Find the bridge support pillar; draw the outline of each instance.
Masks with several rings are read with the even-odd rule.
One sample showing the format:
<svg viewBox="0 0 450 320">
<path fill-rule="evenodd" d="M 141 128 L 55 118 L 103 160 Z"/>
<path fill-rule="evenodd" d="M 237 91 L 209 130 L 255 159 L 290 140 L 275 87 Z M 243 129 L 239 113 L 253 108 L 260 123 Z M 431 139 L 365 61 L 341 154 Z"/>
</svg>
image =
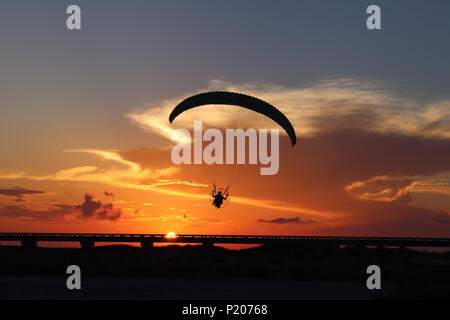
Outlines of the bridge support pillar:
<svg viewBox="0 0 450 320">
<path fill-rule="evenodd" d="M 211 248 L 214 247 L 214 242 L 210 241 L 205 241 L 207 242 L 203 242 L 202 245 L 205 247 Z"/>
<path fill-rule="evenodd" d="M 22 246 L 26 248 L 36 248 L 37 246 L 37 241 L 35 240 L 22 240 L 21 243 Z"/>
<path fill-rule="evenodd" d="M 81 240 L 80 243 L 81 247 L 84 248 L 91 248 L 95 246 L 95 241 L 93 240 Z"/>
<path fill-rule="evenodd" d="M 140 243 L 142 248 L 146 249 L 151 248 L 155 247 L 154 246 L 154 243 L 151 241 L 146 240 L 148 241 L 143 241 Z"/>
</svg>

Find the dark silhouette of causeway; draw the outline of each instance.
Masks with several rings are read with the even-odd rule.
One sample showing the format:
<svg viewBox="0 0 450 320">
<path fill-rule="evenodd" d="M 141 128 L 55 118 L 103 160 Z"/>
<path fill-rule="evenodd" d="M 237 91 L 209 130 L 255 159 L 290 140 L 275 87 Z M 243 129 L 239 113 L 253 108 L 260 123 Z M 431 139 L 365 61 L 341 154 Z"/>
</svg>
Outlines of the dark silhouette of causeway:
<svg viewBox="0 0 450 320">
<path fill-rule="evenodd" d="M 27 241 L 48 240 L 51 236 L 54 241 L 68 240 L 77 241 L 88 238 L 91 244 L 101 240 L 110 242 L 114 236 L 115 241 L 151 239 L 162 242 L 202 241 L 207 240 L 241 243 L 273 241 L 257 247 L 237 250 L 227 249 L 219 246 L 199 245 L 180 245 L 155 246 L 148 249 L 124 245 L 100 245 L 89 248 L 0 246 L 0 300 L 19 299 L 114 299 L 239 300 L 354 299 L 415 299 L 448 298 L 450 285 L 450 251 L 444 252 L 420 251 L 396 248 L 371 248 L 355 244 L 356 238 L 326 238 L 325 245 L 316 238 L 299 240 L 289 237 L 260 237 L 200 236 L 165 239 L 164 235 L 94 235 L 42 234 L 2 234 L 2 238 Z M 68 276 L 66 272 L 68 265 L 78 265 L 82 271 L 82 290 L 67 290 L 66 281 Z M 366 270 L 371 264 L 381 267 L 382 290 L 368 290 L 366 286 L 367 275 Z M 423 242 L 402 242 L 430 246 L 432 241 L 443 245 L 445 241 L 423 240 Z M 336 240 L 340 243 L 354 243 L 353 245 L 338 247 L 330 242 Z M 386 244 L 398 243 L 399 238 L 389 239 L 384 238 Z M 374 238 L 359 238 L 363 243 Z"/>
<path fill-rule="evenodd" d="M 356 237 L 263 236 L 259 235 L 179 235 L 172 237 L 162 234 L 84 234 L 62 233 L 0 233 L 0 241 L 20 241 L 24 247 L 12 246 L 0 246 L 0 300 L 9 299 L 216 299 L 238 300 L 242 299 L 265 300 L 270 299 L 416 299 L 447 298 L 450 285 L 450 252 L 411 251 L 407 247 L 450 247 L 449 238 Z M 67 275 L 66 270 L 69 265 L 77 265 L 81 268 L 83 277 L 83 289 L 75 292 L 68 290 L 66 286 Z M 382 290 L 368 290 L 366 286 L 366 268 L 371 265 L 378 265 L 382 271 Z M 81 244 L 83 248 L 58 248 L 38 247 L 39 241 L 72 242 Z M 213 244 L 263 244 L 255 248 L 230 250 Z M 140 243 L 143 248 L 123 245 L 118 243 Z M 117 244 L 108 246 L 94 245 L 101 242 Z M 168 243 L 168 246 L 153 246 L 154 243 Z M 172 245 L 187 242 L 186 246 Z"/>
<path fill-rule="evenodd" d="M 99 234 L 77 233 L 0 233 L 0 241 L 17 241 L 21 242 L 23 246 L 31 247 L 35 247 L 39 241 L 72 242 L 79 242 L 82 247 L 92 247 L 98 242 L 140 243 L 142 247 L 153 247 L 153 243 L 199 243 L 210 246 L 217 244 L 248 244 L 279 245 L 326 246 L 375 246 L 380 248 L 385 247 L 398 247 L 402 248 L 411 247 L 450 247 L 450 238 L 417 238 L 395 237 L 340 237 L 318 236 L 285 236 L 263 235 L 177 235 L 174 237 L 170 237 L 164 234 Z"/>
</svg>

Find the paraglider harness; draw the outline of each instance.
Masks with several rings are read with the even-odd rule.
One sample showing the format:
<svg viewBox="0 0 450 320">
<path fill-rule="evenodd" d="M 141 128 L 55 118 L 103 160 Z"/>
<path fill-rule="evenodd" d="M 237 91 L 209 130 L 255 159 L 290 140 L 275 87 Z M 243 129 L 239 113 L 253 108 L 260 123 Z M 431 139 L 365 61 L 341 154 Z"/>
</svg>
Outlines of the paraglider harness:
<svg viewBox="0 0 450 320">
<path fill-rule="evenodd" d="M 212 192 L 211 195 L 214 199 L 212 203 L 212 205 L 219 209 L 221 207 L 224 200 L 228 200 L 227 199 L 229 195 L 228 192 L 229 186 L 227 186 L 227 187 L 223 193 L 220 191 L 219 190 L 220 194 L 216 192 L 216 187 L 215 184 Z"/>
</svg>

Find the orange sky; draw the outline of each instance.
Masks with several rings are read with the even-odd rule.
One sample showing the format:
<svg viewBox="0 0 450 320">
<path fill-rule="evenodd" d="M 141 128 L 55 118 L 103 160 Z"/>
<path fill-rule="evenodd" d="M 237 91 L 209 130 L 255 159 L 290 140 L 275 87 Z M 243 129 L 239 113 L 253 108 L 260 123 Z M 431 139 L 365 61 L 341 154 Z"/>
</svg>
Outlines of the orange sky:
<svg viewBox="0 0 450 320">
<path fill-rule="evenodd" d="M 172 126 L 167 119 L 171 108 L 188 95 L 169 97 L 166 101 L 148 103 L 140 108 L 125 108 L 119 115 L 125 119 L 117 129 L 127 135 L 130 130 L 139 130 L 148 142 L 132 141 L 115 145 L 116 139 L 105 137 L 97 147 L 90 139 L 64 140 L 58 135 L 49 135 L 30 149 L 18 144 L 11 151 L 15 161 L 4 159 L 0 177 L 0 210 L 1 232 L 66 232 L 165 233 L 170 231 L 189 234 L 274 234 L 319 235 L 450 236 L 450 175 L 450 133 L 446 124 L 450 100 L 427 105 L 345 79 L 302 88 L 243 86 L 217 82 L 212 84 L 226 90 L 244 92 L 266 100 L 281 109 L 293 123 L 297 131 L 298 143 L 293 148 L 285 135 L 281 137 L 280 172 L 273 176 L 259 176 L 259 165 L 237 168 L 232 166 L 172 165 L 169 152 L 174 144 L 169 138 L 173 129 L 182 127 L 191 128 L 193 119 L 202 120 L 212 127 L 277 128 L 275 124 L 260 115 L 234 108 L 226 109 L 210 106 L 187 112 Z M 231 201 L 222 210 L 213 209 L 208 195 L 213 183 L 223 186 L 230 183 Z M 82 125 L 73 134 L 83 129 Z"/>
</svg>

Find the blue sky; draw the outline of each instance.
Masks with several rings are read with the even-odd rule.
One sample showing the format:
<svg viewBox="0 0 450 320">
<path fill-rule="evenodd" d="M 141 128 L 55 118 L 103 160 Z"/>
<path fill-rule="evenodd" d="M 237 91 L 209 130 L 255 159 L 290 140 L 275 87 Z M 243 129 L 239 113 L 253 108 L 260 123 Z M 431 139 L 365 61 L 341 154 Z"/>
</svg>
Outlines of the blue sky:
<svg viewBox="0 0 450 320">
<path fill-rule="evenodd" d="M 214 78 L 222 78 L 234 82 L 267 82 L 290 86 L 308 84 L 324 77 L 358 77 L 379 80 L 406 90 L 428 92 L 432 95 L 442 95 L 446 93 L 449 74 L 448 57 L 450 53 L 450 43 L 448 39 L 450 3 L 442 1 L 251 1 L 127 1 L 75 1 L 83 9 L 83 32 L 65 31 L 65 7 L 74 1 L 48 1 L 34 2 L 18 0 L 1 2 L 2 69 L 8 72 L 7 88 L 23 86 L 32 91 L 36 84 L 31 81 L 39 79 L 40 89 L 53 88 L 55 83 L 83 92 L 93 86 L 102 93 L 116 87 L 124 89 L 115 93 L 125 98 L 147 99 L 149 95 L 162 97 L 195 88 Z M 365 27 L 365 8 L 374 2 L 382 7 L 382 31 L 368 31 Z"/>
<path fill-rule="evenodd" d="M 33 134 L 45 141 L 48 136 L 61 136 L 60 146 L 55 140 L 46 152 L 57 152 L 64 146 L 81 147 L 99 146 L 107 148 L 146 144 L 148 135 L 132 125 L 124 116 L 132 109 L 206 87 L 210 80 L 218 79 L 233 83 L 271 84 L 297 88 L 309 86 L 328 78 L 346 78 L 376 81 L 384 88 L 416 100 L 433 101 L 447 98 L 450 79 L 450 44 L 448 40 L 450 3 L 442 1 L 230 1 L 49 1 L 36 2 L 16 0 L 0 3 L 0 36 L 2 43 L 0 90 L 2 114 L 0 121 L 2 136 L 14 136 L 15 140 L 6 139 L 2 144 L 6 153 L 18 143 L 28 150 L 37 144 L 28 142 L 27 136 L 32 128 L 36 129 Z M 82 8 L 83 30 L 70 32 L 65 29 L 66 7 L 74 2 Z M 365 26 L 365 9 L 370 4 L 379 4 L 382 10 L 382 31 L 368 31 Z"/>
</svg>

